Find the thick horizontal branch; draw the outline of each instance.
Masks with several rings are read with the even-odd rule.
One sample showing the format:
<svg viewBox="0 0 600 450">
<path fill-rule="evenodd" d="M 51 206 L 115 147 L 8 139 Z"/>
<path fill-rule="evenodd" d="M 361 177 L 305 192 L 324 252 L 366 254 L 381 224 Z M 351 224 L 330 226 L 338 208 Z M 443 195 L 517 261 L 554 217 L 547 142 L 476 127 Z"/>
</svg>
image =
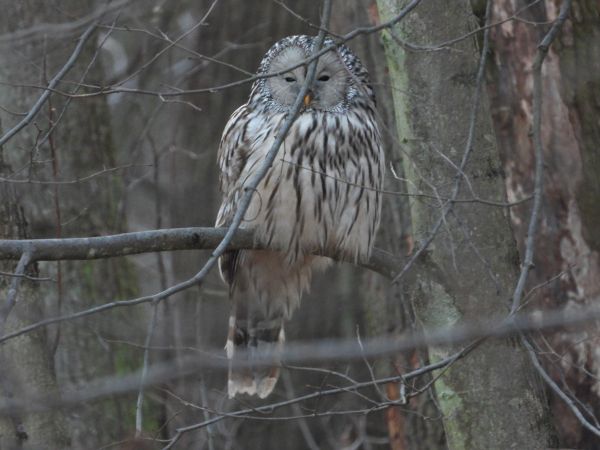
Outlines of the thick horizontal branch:
<svg viewBox="0 0 600 450">
<path fill-rule="evenodd" d="M 31 261 L 78 260 L 89 260 L 165 251 L 188 250 L 212 250 L 222 241 L 228 228 L 191 227 L 143 231 L 95 237 L 54 239 L 0 240 L 0 260 L 19 260 L 24 252 L 31 252 Z M 360 265 L 388 277 L 392 276 L 401 268 L 402 260 L 387 252 L 374 248 L 370 260 Z M 253 231 L 248 229 L 238 229 L 228 246 L 227 250 L 240 249 L 264 249 L 267 247 L 255 240 Z M 337 255 L 325 253 L 321 255 L 338 259 Z"/>
</svg>

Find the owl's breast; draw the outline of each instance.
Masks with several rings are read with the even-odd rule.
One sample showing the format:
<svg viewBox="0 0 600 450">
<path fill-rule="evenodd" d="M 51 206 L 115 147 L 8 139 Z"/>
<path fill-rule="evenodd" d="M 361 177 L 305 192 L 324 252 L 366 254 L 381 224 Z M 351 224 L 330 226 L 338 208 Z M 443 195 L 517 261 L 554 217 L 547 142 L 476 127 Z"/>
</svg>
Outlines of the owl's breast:
<svg viewBox="0 0 600 450">
<path fill-rule="evenodd" d="M 246 215 L 244 226 L 255 228 L 264 242 L 287 252 L 292 260 L 316 251 L 334 252 L 347 259 L 356 260 L 368 258 L 374 239 L 380 216 L 380 191 L 382 187 L 384 162 L 377 125 L 374 120 L 368 120 L 356 113 L 338 114 L 313 112 L 302 114 L 296 121 L 284 142 L 273 165 L 259 186 Z M 250 175 L 260 164 L 274 141 L 274 133 L 266 133 L 264 127 L 257 135 L 254 148 L 244 170 Z"/>
</svg>

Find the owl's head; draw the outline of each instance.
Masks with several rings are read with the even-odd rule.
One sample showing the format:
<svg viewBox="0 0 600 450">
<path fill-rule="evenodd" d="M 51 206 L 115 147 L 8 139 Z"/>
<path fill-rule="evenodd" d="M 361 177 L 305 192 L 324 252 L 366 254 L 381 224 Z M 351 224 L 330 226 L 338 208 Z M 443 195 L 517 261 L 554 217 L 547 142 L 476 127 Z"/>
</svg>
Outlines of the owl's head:
<svg viewBox="0 0 600 450">
<path fill-rule="evenodd" d="M 274 110 L 284 112 L 291 108 L 308 74 L 308 64 L 293 67 L 306 60 L 312 53 L 317 37 L 301 35 L 287 37 L 274 44 L 264 57 L 259 67 L 258 74 L 278 72 L 278 75 L 257 80 L 253 86 L 250 102 Z M 310 101 L 307 105 L 308 109 L 336 112 L 345 112 L 356 101 L 362 99 L 370 102 L 374 101 L 373 92 L 370 86 L 367 72 L 352 51 L 343 44 L 319 57 L 316 74 L 310 95 Z M 324 46 L 328 46 L 334 43 L 331 39 L 325 39 Z"/>
</svg>

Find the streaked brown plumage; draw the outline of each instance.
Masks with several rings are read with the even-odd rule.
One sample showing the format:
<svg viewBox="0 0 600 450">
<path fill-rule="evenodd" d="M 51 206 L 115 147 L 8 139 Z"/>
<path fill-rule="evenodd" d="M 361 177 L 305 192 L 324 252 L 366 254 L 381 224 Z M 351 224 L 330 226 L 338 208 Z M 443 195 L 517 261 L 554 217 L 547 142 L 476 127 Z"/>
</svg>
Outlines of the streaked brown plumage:
<svg viewBox="0 0 600 450">
<path fill-rule="evenodd" d="M 309 288 L 312 271 L 326 267 L 330 260 L 312 255 L 319 251 L 335 252 L 341 258 L 356 261 L 368 259 L 380 218 L 380 196 L 384 175 L 384 158 L 375 117 L 375 103 L 367 72 L 353 53 L 345 45 L 319 58 L 312 99 L 295 121 L 282 146 L 275 162 L 256 190 L 242 226 L 255 229 L 258 238 L 275 250 L 248 250 L 229 252 L 220 259 L 221 274 L 230 287 L 231 313 L 226 349 L 231 361 L 228 386 L 229 396 L 243 393 L 265 397 L 273 390 L 279 374 L 279 361 L 285 338 L 284 323 L 298 306 L 303 292 Z M 224 130 L 218 154 L 223 200 L 217 219 L 217 226 L 225 226 L 230 223 L 247 180 L 262 163 L 290 109 L 306 77 L 306 66 L 301 66 L 280 76 L 259 79 L 253 86 L 249 101 L 234 112 Z M 276 72 L 295 65 L 309 57 L 315 39 L 307 36 L 291 36 L 276 43 L 263 58 L 258 73 Z M 270 361 L 271 367 L 252 366 L 252 358 Z M 236 367 L 234 360 L 242 357 L 251 360 L 242 367 Z"/>
</svg>

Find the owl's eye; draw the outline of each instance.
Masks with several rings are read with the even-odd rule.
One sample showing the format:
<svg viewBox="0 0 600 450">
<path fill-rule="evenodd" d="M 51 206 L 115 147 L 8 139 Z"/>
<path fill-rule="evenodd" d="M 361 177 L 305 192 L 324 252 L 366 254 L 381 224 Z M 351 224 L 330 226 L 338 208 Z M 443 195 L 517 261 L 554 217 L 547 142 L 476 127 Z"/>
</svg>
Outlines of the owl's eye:
<svg viewBox="0 0 600 450">
<path fill-rule="evenodd" d="M 325 75 L 320 76 L 318 79 L 318 81 L 325 82 L 329 80 L 330 78 L 330 76 L 325 74 Z"/>
<path fill-rule="evenodd" d="M 291 76 L 287 76 L 283 78 L 285 79 L 284 80 L 289 83 L 292 83 L 296 81 L 297 80 L 293 77 Z"/>
</svg>

